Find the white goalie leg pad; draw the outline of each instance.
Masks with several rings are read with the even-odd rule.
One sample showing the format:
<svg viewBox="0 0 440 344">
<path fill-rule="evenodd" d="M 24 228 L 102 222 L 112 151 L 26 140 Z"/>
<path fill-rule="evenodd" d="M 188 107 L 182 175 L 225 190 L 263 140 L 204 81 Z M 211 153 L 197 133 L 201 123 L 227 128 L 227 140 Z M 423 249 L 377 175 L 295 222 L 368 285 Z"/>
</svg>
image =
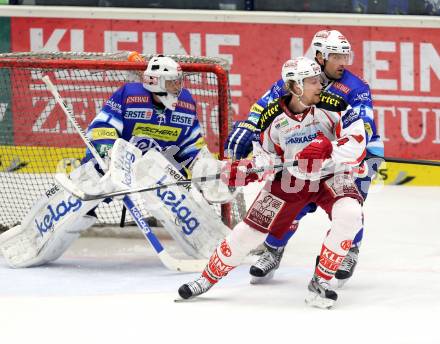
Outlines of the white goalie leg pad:
<svg viewBox="0 0 440 344">
<path fill-rule="evenodd" d="M 64 253 L 74 240 L 78 238 L 81 232 L 85 230 L 95 223 L 96 219 L 86 214 L 100 203 L 100 200 L 84 202 L 76 198 L 64 190 L 55 183 L 34 206 L 19 226 L 13 228 L 0 235 L 0 248 L 8 265 L 15 268 L 37 266 L 55 260 Z M 97 187 L 102 188 L 100 182 L 102 178 L 93 167 L 93 162 L 89 162 L 71 173 L 71 177 L 81 188 L 92 190 Z"/>
<path fill-rule="evenodd" d="M 220 217 L 197 190 L 191 188 L 191 184 L 185 187 L 178 185 L 149 192 L 144 192 L 133 197 L 135 201 L 141 201 L 146 209 L 157 219 L 161 222 L 165 229 L 179 244 L 185 253 L 195 258 L 201 259 L 209 257 L 216 246 L 230 231 L 228 227 L 223 224 Z M 178 169 L 158 151 L 151 149 L 141 159 L 137 159 L 137 154 L 123 154 L 123 162 L 118 165 L 123 167 L 123 173 L 111 173 L 113 178 L 120 180 L 113 180 L 114 183 L 133 187 L 137 187 L 169 183 L 184 179 Z M 112 160 L 119 160 L 112 153 Z M 120 144 L 131 145 L 126 142 Z"/>
<path fill-rule="evenodd" d="M 217 254 L 223 263 L 229 266 L 238 266 L 252 249 L 264 242 L 267 237 L 267 233 L 263 233 L 254 229 L 244 222 L 241 222 L 236 225 L 232 231 L 217 248 Z"/>
</svg>

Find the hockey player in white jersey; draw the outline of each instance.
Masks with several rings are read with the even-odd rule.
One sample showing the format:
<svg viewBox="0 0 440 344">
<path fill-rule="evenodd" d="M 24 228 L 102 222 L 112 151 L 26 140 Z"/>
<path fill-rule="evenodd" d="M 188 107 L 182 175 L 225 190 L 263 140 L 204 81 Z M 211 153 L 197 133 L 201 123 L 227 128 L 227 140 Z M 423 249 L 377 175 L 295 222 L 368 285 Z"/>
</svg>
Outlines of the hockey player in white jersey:
<svg viewBox="0 0 440 344">
<path fill-rule="evenodd" d="M 172 182 L 187 177 L 187 168 L 192 168 L 201 151 L 206 152 L 204 140 L 196 113 L 196 104 L 189 91 L 183 87 L 183 75 L 180 65 L 169 57 L 158 56 L 151 59 L 141 81 L 127 83 L 114 92 L 89 126 L 87 135 L 97 154 L 109 159 L 108 152 L 112 152 L 110 166 L 116 167 L 102 176 L 101 165 L 98 169 L 89 149 L 80 167 L 72 172 L 70 177 L 79 189 L 98 194 L 112 191 L 122 186 L 129 187 L 151 184 Z M 0 248 L 8 264 L 12 267 L 28 267 L 41 265 L 54 261 L 62 255 L 78 236 L 97 221 L 94 210 L 101 201 L 82 201 L 61 188 L 58 184 L 54 184 L 34 206 L 20 224 L 0 235 Z M 180 244 L 184 251 L 195 258 L 207 258 L 215 244 L 229 231 L 205 200 L 201 196 L 196 203 L 190 194 L 191 190 L 178 186 L 143 194 L 140 200 Z M 167 159 L 157 150 L 166 150 Z"/>
<path fill-rule="evenodd" d="M 370 89 L 366 82 L 348 70 L 346 66 L 352 63 L 352 48 L 346 37 L 337 30 L 321 30 L 314 35 L 311 46 L 317 63 L 321 65 L 321 81 L 324 91 L 321 95 L 322 104 L 334 103 L 343 111 L 342 104 L 348 104 L 359 114 L 364 122 L 367 138 L 367 159 L 372 156 L 383 156 L 384 152 L 383 143 L 377 131 L 373 115 L 373 104 Z M 252 148 L 252 141 L 259 140 L 258 135 L 261 115 L 261 111 L 271 102 L 287 93 L 283 79 L 279 79 L 251 108 L 247 120 L 236 123 L 225 144 L 226 153 L 232 158 L 239 159 L 248 155 Z M 297 230 L 302 217 L 316 210 L 316 205 L 312 203 L 303 208 L 282 239 L 269 234 L 263 247 L 253 251 L 261 252 L 260 258 L 250 267 L 251 280 L 252 284 L 264 282 L 272 278 L 281 261 L 287 243 Z M 364 230 L 363 225 L 354 238 L 349 252 L 335 276 L 340 287 L 351 277 L 356 267 Z M 365 199 L 366 198 L 371 181 L 380 164 L 380 158 L 368 159 L 368 168 L 356 178 L 356 182 Z M 318 108 L 321 104 L 317 104 Z"/>
<path fill-rule="evenodd" d="M 244 218 L 214 251 L 207 265 L 199 278 L 181 286 L 178 291 L 180 296 L 185 299 L 203 294 L 240 263 L 249 251 L 264 241 L 268 233 L 280 238 L 304 206 L 311 202 L 315 203 L 326 211 L 332 220 L 331 228 L 322 245 L 313 276 L 308 286 L 309 294 L 305 299 L 308 304 L 322 308 L 330 308 L 337 299 L 337 294 L 330 286 L 330 282 L 351 246 L 352 241 L 362 222 L 362 196 L 354 182 L 352 168 L 358 165 L 364 159 L 366 152 L 366 140 L 364 126 L 359 114 L 350 108 L 342 112 L 333 112 L 317 108 L 313 105 L 319 103 L 322 86 L 320 80 L 321 69 L 317 62 L 301 57 L 286 62 L 282 68 L 282 77 L 286 85 L 287 94 L 263 110 L 262 114 L 269 122 L 262 133 L 262 148 L 273 157 L 275 163 L 298 160 L 298 166 L 285 169 L 277 172 L 273 181 L 268 181 L 254 201 Z M 229 169 L 223 169 L 222 178 L 229 185 L 245 185 L 258 177 L 244 174 L 242 168 L 252 166 L 253 162 L 244 160 L 231 163 Z"/>
</svg>

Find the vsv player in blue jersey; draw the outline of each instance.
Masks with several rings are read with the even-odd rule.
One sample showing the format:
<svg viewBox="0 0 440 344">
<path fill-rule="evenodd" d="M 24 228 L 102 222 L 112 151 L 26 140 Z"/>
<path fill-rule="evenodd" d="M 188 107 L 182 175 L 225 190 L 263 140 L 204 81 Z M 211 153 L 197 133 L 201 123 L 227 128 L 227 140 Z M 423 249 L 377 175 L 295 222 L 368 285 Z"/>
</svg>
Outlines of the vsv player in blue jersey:
<svg viewBox="0 0 440 344">
<path fill-rule="evenodd" d="M 88 127 L 87 135 L 101 155 L 105 155 L 117 138 L 122 138 L 133 143 L 137 147 L 144 151 L 154 147 L 164 150 L 170 147 L 179 147 L 173 158 L 184 167 L 188 166 L 198 153 L 204 142 L 199 122 L 196 115 L 196 104 L 189 91 L 182 87 L 182 72 L 180 66 L 169 57 L 160 56 L 152 59 L 149 63 L 147 69 L 144 73 L 143 83 L 127 83 L 115 92 L 107 101 L 102 109 Z M 88 151 L 87 158 L 92 157 Z"/>
<path fill-rule="evenodd" d="M 315 54 L 315 59 L 322 68 L 321 81 L 323 85 L 323 90 L 340 97 L 354 109 L 363 118 L 367 140 L 367 160 L 371 155 L 378 156 L 383 156 L 383 143 L 377 132 L 373 116 L 373 107 L 370 89 L 367 83 L 345 68 L 352 63 L 352 52 L 350 42 L 337 30 L 323 30 L 316 33 L 312 41 L 312 48 Z M 252 150 L 252 142 L 258 139 L 261 122 L 261 112 L 267 105 L 288 92 L 281 78 L 251 107 L 248 117 L 245 121 L 236 122 L 225 145 L 225 154 L 231 158 L 238 159 L 245 158 Z M 316 204 L 308 204 L 297 217 L 286 234 L 281 240 L 269 235 L 265 243 L 264 251 L 256 263 L 251 267 L 250 272 L 253 277 L 251 283 L 255 283 L 272 278 L 281 261 L 285 246 L 297 229 L 299 220 L 308 213 L 316 210 Z M 350 250 L 336 274 L 340 285 L 347 281 L 352 275 L 358 260 L 359 249 L 363 235 L 363 228 L 361 228 L 354 239 Z M 377 170 L 377 159 L 368 171 L 368 164 L 364 164 L 363 170 L 356 181 L 358 186 L 365 199 L 375 169 Z M 321 103 L 338 102 L 335 97 L 327 97 L 323 91 L 321 98 Z"/>
<path fill-rule="evenodd" d="M 117 139 L 122 138 L 132 143 L 144 152 L 154 147 L 160 150 L 170 150 L 163 154 L 172 159 L 171 163 L 185 175 L 185 168 L 189 166 L 204 145 L 201 129 L 196 114 L 196 104 L 189 91 L 183 88 L 183 75 L 180 65 L 169 57 L 158 56 L 151 59 L 144 73 L 142 82 L 125 84 L 110 97 L 88 128 L 87 135 L 101 156 L 105 157 Z M 0 237 L 0 248 L 9 266 L 16 267 L 26 267 L 42 265 L 55 260 L 60 257 L 79 236 L 84 231 L 97 221 L 93 211 L 101 201 L 83 201 L 74 197 L 54 183 L 34 206 L 20 224 L 4 233 Z M 87 152 L 80 167 L 74 170 L 70 175 L 71 180 L 85 190 L 98 193 L 106 189 L 97 190 L 104 178 L 96 169 L 91 153 Z"/>
</svg>

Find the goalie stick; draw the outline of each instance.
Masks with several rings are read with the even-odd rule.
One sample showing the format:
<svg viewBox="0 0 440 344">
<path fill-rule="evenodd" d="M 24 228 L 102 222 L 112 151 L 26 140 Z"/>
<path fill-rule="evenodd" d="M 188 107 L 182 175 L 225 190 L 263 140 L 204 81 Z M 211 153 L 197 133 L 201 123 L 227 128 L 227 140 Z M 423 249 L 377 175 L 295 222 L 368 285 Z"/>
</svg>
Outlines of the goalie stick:
<svg viewBox="0 0 440 344">
<path fill-rule="evenodd" d="M 62 186 L 76 197 L 85 201 L 101 199 L 110 197 L 121 196 L 142 192 L 153 191 L 177 185 L 187 185 L 193 183 L 201 183 L 220 179 L 220 173 L 213 175 L 206 176 L 198 178 L 185 179 L 170 183 L 152 185 L 152 186 L 125 189 L 107 193 L 97 194 L 89 194 L 83 190 L 82 190 L 69 179 L 65 174 L 60 173 L 56 174 L 55 178 Z M 283 164 L 277 164 L 269 167 L 253 168 L 245 170 L 246 174 L 264 172 L 265 170 L 269 170 L 281 168 L 285 168 L 298 165 L 298 161 L 291 161 Z"/>
<path fill-rule="evenodd" d="M 156 252 L 159 258 L 166 267 L 171 270 L 186 272 L 197 272 L 202 270 L 208 261 L 189 259 L 176 259 L 169 254 L 162 245 L 157 237 L 151 230 L 141 212 L 136 206 L 129 196 L 125 196 L 122 201 L 135 221 L 137 225 Z M 96 160 L 101 169 L 105 171 L 107 170 L 106 164 L 87 137 L 85 133 L 77 122 L 72 111 L 67 106 L 67 105 L 60 95 L 56 87 L 47 75 L 42 78 L 42 80 L 54 97 L 56 101 L 61 107 L 63 111 L 74 127 Z M 69 180 L 65 174 L 57 173 L 55 177 L 58 182 L 63 186 L 65 185 L 59 181 L 67 182 L 65 180 Z M 71 192 L 68 188 L 67 191 Z"/>
</svg>

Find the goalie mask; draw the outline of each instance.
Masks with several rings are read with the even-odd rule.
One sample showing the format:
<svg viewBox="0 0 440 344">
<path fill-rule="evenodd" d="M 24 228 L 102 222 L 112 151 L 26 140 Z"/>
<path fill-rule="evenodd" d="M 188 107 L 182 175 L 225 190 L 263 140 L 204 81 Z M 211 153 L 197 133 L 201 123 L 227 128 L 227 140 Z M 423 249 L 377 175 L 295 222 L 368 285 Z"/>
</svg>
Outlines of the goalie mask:
<svg viewBox="0 0 440 344">
<path fill-rule="evenodd" d="M 334 54 L 343 55 L 346 59 L 346 64 L 351 65 L 353 61 L 353 55 L 349 41 L 345 37 L 343 34 L 336 30 L 321 30 L 314 35 L 312 42 L 312 48 L 314 51 L 316 57 L 316 52 L 321 52 L 324 59 L 328 61 L 330 54 Z"/>
<path fill-rule="evenodd" d="M 144 88 L 153 93 L 156 94 L 165 107 L 171 110 L 175 110 L 178 98 L 182 89 L 183 74 L 179 64 L 169 57 L 159 55 L 159 56 L 154 57 L 148 62 L 148 66 L 143 75 L 143 84 Z"/>
</svg>

